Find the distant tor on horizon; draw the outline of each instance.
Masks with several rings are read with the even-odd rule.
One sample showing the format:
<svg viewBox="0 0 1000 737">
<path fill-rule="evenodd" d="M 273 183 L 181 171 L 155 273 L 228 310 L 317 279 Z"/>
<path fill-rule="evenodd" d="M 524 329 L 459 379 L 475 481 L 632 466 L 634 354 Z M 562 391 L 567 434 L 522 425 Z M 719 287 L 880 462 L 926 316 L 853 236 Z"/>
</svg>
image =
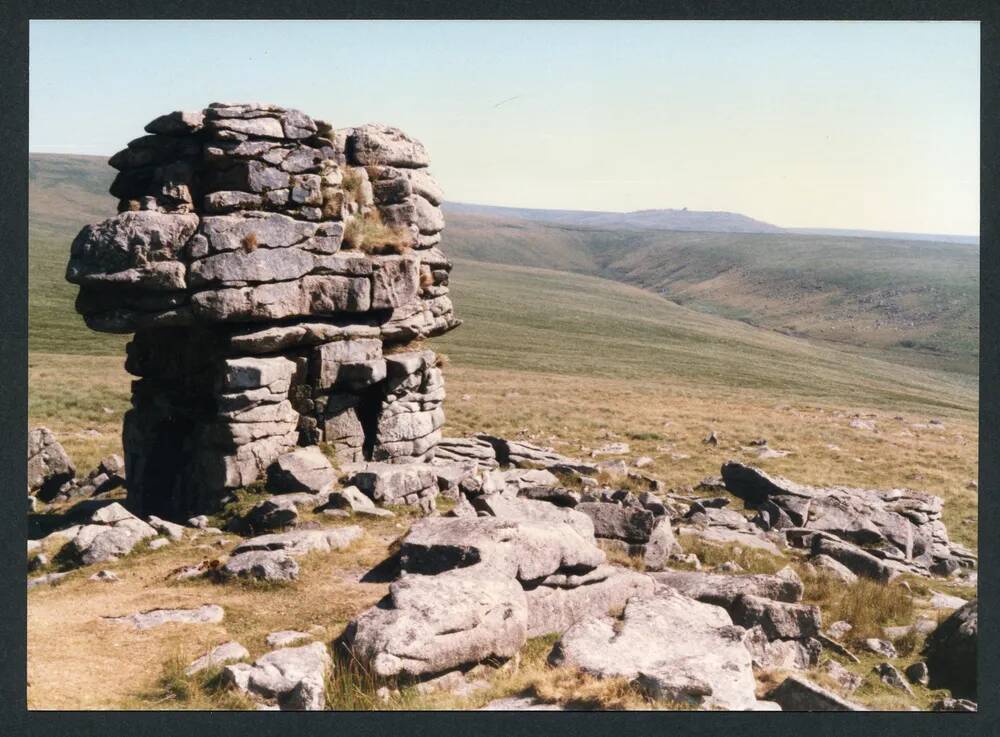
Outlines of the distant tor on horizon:
<svg viewBox="0 0 1000 737">
<path fill-rule="evenodd" d="M 788 231 L 780 227 L 737 213 L 722 211 L 701 211 L 685 209 L 647 209 L 621 213 L 596 211 L 519 208 L 447 202 L 445 208 L 457 212 L 485 216 L 512 217 L 567 226 L 600 229 L 627 229 L 746 233 L 783 233 Z"/>
</svg>

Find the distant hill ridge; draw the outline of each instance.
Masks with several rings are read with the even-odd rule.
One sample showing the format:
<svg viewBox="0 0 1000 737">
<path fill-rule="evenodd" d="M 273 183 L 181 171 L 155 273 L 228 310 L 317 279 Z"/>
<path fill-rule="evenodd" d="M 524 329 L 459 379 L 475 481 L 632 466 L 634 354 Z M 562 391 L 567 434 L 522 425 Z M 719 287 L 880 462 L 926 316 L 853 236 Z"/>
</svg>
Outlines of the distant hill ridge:
<svg viewBox="0 0 1000 737">
<path fill-rule="evenodd" d="M 518 208 L 446 202 L 445 208 L 454 212 L 487 216 L 513 217 L 539 222 L 545 222 L 567 226 L 600 229 L 639 229 L 736 233 L 782 233 L 785 229 L 741 214 L 723 211 L 699 211 L 684 209 L 648 209 L 629 212 L 615 212 Z"/>
</svg>

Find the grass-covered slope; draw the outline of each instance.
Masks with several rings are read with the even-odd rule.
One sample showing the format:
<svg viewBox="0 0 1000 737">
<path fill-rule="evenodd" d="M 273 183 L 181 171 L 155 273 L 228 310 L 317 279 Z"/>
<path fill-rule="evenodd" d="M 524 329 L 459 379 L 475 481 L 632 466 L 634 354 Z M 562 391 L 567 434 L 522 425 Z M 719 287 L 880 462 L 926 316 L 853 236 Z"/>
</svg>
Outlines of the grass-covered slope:
<svg viewBox="0 0 1000 737">
<path fill-rule="evenodd" d="M 448 242 L 451 255 L 478 261 L 566 270 L 605 277 L 642 287 L 690 307 L 774 330 L 859 350 L 900 364 L 938 368 L 976 375 L 978 366 L 979 292 L 979 246 L 967 244 L 783 233 L 736 233 L 592 228 L 564 222 L 547 221 L 448 207 Z"/>
</svg>

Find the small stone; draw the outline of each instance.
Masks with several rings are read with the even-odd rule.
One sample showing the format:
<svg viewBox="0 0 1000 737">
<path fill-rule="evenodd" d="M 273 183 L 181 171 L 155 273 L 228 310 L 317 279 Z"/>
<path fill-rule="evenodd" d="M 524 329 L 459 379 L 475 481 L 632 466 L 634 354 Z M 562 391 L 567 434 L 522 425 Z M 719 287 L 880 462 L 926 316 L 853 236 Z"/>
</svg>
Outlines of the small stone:
<svg viewBox="0 0 1000 737">
<path fill-rule="evenodd" d="M 897 657 L 897 652 L 892 643 L 886 640 L 875 638 L 866 638 L 863 643 L 864 647 L 871 652 L 889 658 L 893 658 Z"/>
<path fill-rule="evenodd" d="M 234 662 L 250 657 L 250 653 L 240 644 L 234 641 L 230 641 L 216 647 L 190 664 L 185 671 L 185 675 L 192 675 L 207 668 Z"/>
<path fill-rule="evenodd" d="M 906 692 L 908 695 L 913 696 L 913 691 L 900 672 L 897 668 L 889 663 L 878 663 L 872 670 L 879 677 L 882 682 L 891 687 Z"/>
<path fill-rule="evenodd" d="M 170 541 L 165 538 L 157 538 L 149 542 L 148 546 L 150 550 L 157 550 L 164 547 L 169 545 Z"/>
<path fill-rule="evenodd" d="M 284 647 L 304 639 L 314 639 L 308 633 L 291 630 L 283 630 L 269 633 L 266 638 L 267 645 L 271 647 Z"/>
<path fill-rule="evenodd" d="M 929 681 L 929 675 L 926 663 L 921 660 L 906 667 L 904 672 L 908 680 L 913 683 L 926 686 Z"/>
<path fill-rule="evenodd" d="M 108 583 L 119 582 L 121 578 L 115 573 L 108 570 L 101 570 L 89 577 L 88 580 Z"/>
</svg>

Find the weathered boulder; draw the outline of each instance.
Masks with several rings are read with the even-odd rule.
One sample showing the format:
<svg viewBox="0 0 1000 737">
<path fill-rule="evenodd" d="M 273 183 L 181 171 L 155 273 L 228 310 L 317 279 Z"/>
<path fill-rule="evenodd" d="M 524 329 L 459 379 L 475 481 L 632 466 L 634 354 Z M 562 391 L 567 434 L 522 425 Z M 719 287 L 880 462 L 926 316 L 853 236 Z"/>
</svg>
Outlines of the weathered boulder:
<svg viewBox="0 0 1000 737">
<path fill-rule="evenodd" d="M 56 440 L 55 436 L 48 428 L 40 427 L 31 431 L 28 436 L 27 484 L 29 492 L 37 492 L 40 499 L 47 500 L 53 498 L 64 483 L 72 480 L 75 474 L 75 467 L 62 445 Z"/>
<path fill-rule="evenodd" d="M 948 688 L 955 697 L 977 699 L 978 607 L 978 599 L 974 599 L 947 617 L 928 637 L 923 650 L 929 673 L 929 684 L 931 688 Z"/>
<path fill-rule="evenodd" d="M 573 666 L 598 677 L 623 677 L 633 680 L 654 698 L 732 710 L 752 709 L 756 703 L 750 655 L 741 640 L 742 630 L 734 626 L 724 609 L 695 601 L 664 587 L 652 597 L 636 597 L 629 600 L 620 623 L 609 617 L 585 619 L 572 626 L 556 644 L 550 656 L 552 664 Z"/>
<path fill-rule="evenodd" d="M 387 677 L 401 674 L 420 676 L 440 673 L 490 658 L 508 658 L 514 656 L 525 643 L 528 629 L 528 608 L 523 589 L 513 578 L 484 564 L 448 571 L 431 576 L 408 574 L 391 584 L 388 596 L 378 605 L 368 610 L 350 624 L 343 635 L 343 643 L 378 676 Z"/>
<path fill-rule="evenodd" d="M 586 572 L 604 563 L 607 556 L 590 540 L 583 538 L 569 525 L 514 521 L 491 517 L 463 518 L 441 518 L 423 519 L 414 524 L 401 544 L 400 557 L 402 570 L 413 573 L 434 574 L 457 568 L 463 568 L 483 563 L 505 575 L 523 582 L 537 581 L 560 571 Z"/>
<path fill-rule="evenodd" d="M 185 675 L 192 675 L 205 669 L 249 658 L 250 654 L 242 645 L 234 641 L 229 641 L 218 646 L 194 661 L 185 669 Z"/>
<path fill-rule="evenodd" d="M 250 579 L 268 582 L 284 582 L 298 579 L 299 565 L 289 554 L 281 550 L 252 550 L 234 555 L 228 559 L 224 565 L 215 570 L 217 577 L 222 580 L 228 580 L 233 578 Z"/>
<path fill-rule="evenodd" d="M 318 493 L 336 479 L 336 471 L 318 446 L 310 446 L 279 456 L 268 469 L 267 488 L 274 493 L 301 492 Z"/>
<path fill-rule="evenodd" d="M 818 635 L 821 627 L 821 617 L 819 608 L 813 605 L 807 605 L 781 602 L 758 596 L 743 594 L 736 599 L 731 609 L 731 615 L 735 624 L 748 628 L 759 625 L 770 640 L 778 639 L 795 640 L 811 638 Z"/>
<path fill-rule="evenodd" d="M 397 464 L 377 462 L 344 467 L 344 482 L 353 485 L 376 502 L 382 504 L 419 506 L 426 511 L 431 511 L 434 507 L 434 501 L 439 491 L 437 475 L 433 465 L 421 463 Z"/>
<path fill-rule="evenodd" d="M 239 663 L 226 666 L 222 673 L 225 680 L 240 690 L 265 699 L 275 700 L 281 710 L 321 710 L 325 708 L 325 690 L 326 678 L 332 667 L 332 659 L 325 645 L 315 642 L 299 647 L 278 649 L 258 658 L 253 664 Z"/>
<path fill-rule="evenodd" d="M 321 529 L 312 529 L 263 535 L 247 539 L 242 542 L 233 549 L 232 556 L 254 551 L 281 551 L 292 556 L 300 556 L 312 551 L 328 552 L 345 549 L 363 534 L 361 528 L 355 526 Z"/>
</svg>

